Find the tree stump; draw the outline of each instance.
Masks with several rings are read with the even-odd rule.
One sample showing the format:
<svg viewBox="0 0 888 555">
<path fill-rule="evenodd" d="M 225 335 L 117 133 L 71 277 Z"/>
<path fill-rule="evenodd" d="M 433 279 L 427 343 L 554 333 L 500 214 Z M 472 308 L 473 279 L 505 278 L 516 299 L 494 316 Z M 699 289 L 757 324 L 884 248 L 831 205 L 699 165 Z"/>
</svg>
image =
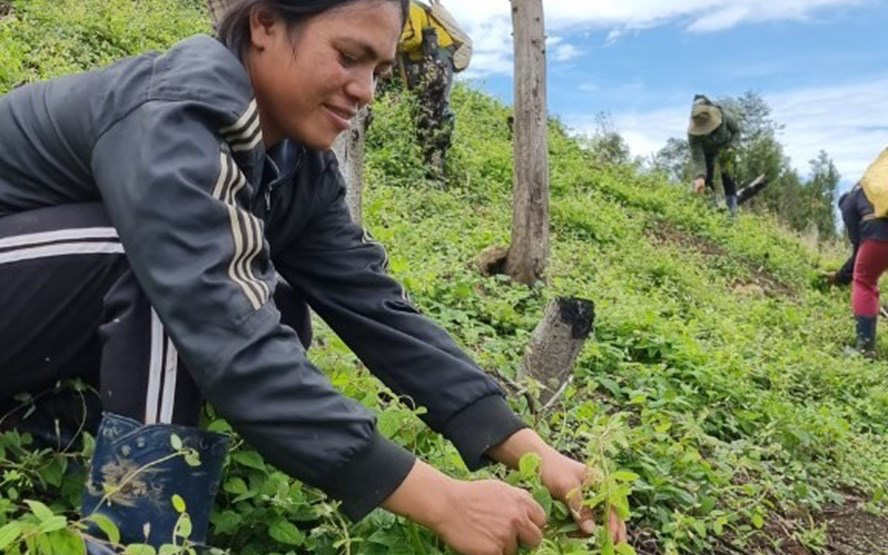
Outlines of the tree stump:
<svg viewBox="0 0 888 555">
<path fill-rule="evenodd" d="M 531 377 L 540 382 L 544 387 L 540 394 L 539 401 L 544 406 L 558 393 L 571 377 L 574 364 L 586 340 L 593 330 L 595 314 L 593 302 L 585 299 L 560 297 L 552 301 L 546 308 L 543 318 L 534 330 L 518 373 L 518 378 Z"/>
<path fill-rule="evenodd" d="M 346 203 L 353 220 L 357 225 L 362 225 L 362 202 L 363 180 L 364 148 L 366 133 L 372 120 L 372 116 L 369 108 L 365 107 L 354 118 L 350 128 L 339 136 L 333 146 L 333 150 L 339 162 L 341 172 L 346 184 Z"/>
</svg>

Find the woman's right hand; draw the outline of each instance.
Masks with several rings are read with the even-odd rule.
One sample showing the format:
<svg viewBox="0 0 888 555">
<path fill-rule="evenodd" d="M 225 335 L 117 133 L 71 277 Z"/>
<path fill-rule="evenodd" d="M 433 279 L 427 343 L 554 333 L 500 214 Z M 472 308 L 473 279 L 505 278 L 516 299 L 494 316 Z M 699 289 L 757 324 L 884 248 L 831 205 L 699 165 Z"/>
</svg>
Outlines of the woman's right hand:
<svg viewBox="0 0 888 555">
<path fill-rule="evenodd" d="M 496 480 L 461 481 L 450 478 L 427 464 L 418 460 L 402 484 L 383 504 L 384 508 L 425 526 L 434 532 L 449 546 L 463 555 L 514 555 L 520 545 L 535 547 L 542 542 L 542 529 L 546 523 L 545 512 L 528 492 Z"/>
<path fill-rule="evenodd" d="M 495 480 L 467 482 L 454 480 L 450 491 L 446 494 L 450 499 L 449 503 L 450 509 L 433 529 L 451 548 L 466 555 L 511 555 L 517 553 L 519 545 L 538 547 L 542 540 L 542 532 L 547 520 L 545 512 L 527 491 Z"/>
</svg>

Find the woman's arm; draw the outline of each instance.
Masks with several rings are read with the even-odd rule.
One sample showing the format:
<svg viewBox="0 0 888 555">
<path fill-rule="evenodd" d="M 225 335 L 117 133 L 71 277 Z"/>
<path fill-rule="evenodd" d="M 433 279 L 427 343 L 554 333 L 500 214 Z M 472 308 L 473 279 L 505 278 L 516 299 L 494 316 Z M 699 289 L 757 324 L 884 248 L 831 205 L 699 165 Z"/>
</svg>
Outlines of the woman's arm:
<svg viewBox="0 0 888 555">
<path fill-rule="evenodd" d="M 294 242 L 276 255 L 276 266 L 286 280 L 301 292 L 310 305 L 337 333 L 373 373 L 397 394 L 409 397 L 414 404 L 428 409 L 422 418 L 431 427 L 452 441 L 471 470 L 488 462 L 484 452 L 526 426 L 508 407 L 501 389 L 460 349 L 443 329 L 421 314 L 410 302 L 401 286 L 386 273 L 386 251 L 351 221 L 344 199 L 344 187 L 335 165 L 328 168 L 322 184 L 312 183 L 326 192 L 308 225 Z"/>
<path fill-rule="evenodd" d="M 397 393 L 409 395 L 415 403 L 429 409 L 423 419 L 454 442 L 469 467 L 473 469 L 492 459 L 516 468 L 522 455 L 534 451 L 543 457 L 543 480 L 554 496 L 574 505 L 579 523 L 588 527 L 589 515 L 577 505 L 582 499 L 568 495 L 578 490 L 585 475 L 585 466 L 556 452 L 522 422 L 506 405 L 502 392 L 441 329 L 411 306 L 399 284 L 385 273 L 386 255 L 382 246 L 367 238 L 359 227 L 352 223 L 344 202 L 342 182 L 297 242 L 279 256 L 278 268 L 290 284 L 301 289 L 311 305 L 375 374 Z M 484 538 L 483 529 L 506 529 L 493 517 L 508 504 L 496 499 L 515 489 L 498 482 L 455 482 L 419 462 L 407 480 L 383 506 L 423 524 L 439 533 L 452 547 L 462 533 L 467 538 Z M 618 540 L 625 540 L 625 526 L 616 519 L 612 527 Z M 435 520 L 443 508 L 448 522 L 444 523 Z M 438 499 L 428 497 L 433 490 Z"/>
</svg>

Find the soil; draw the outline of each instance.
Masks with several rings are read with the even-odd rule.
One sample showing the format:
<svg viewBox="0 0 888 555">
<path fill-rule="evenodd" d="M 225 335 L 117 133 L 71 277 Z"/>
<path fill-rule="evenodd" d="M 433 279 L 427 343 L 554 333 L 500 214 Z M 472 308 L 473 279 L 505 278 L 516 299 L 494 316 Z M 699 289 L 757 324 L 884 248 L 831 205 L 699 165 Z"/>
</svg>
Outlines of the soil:
<svg viewBox="0 0 888 555">
<path fill-rule="evenodd" d="M 749 275 L 731 281 L 731 289 L 736 294 L 785 298 L 795 296 L 796 290 L 791 286 L 783 282 L 760 265 L 740 259 L 747 269 Z M 675 228 L 666 223 L 660 222 L 655 229 L 649 231 L 655 243 L 674 245 L 687 250 L 695 251 L 705 257 L 718 258 L 730 258 L 736 262 L 737 257 L 733 256 L 724 248 L 706 239 L 686 231 Z"/>
<path fill-rule="evenodd" d="M 716 550 L 717 555 L 737 555 L 741 553 L 768 555 L 888 555 L 888 516 L 872 514 L 865 509 L 865 498 L 853 493 L 847 493 L 843 505 L 829 506 L 819 513 L 811 515 L 800 512 L 790 516 L 772 518 L 765 526 L 764 531 L 765 537 L 757 539 L 745 550 L 727 546 L 723 549 Z M 802 531 L 825 525 L 826 535 L 826 545 L 818 549 L 805 547 L 799 539 Z"/>
<path fill-rule="evenodd" d="M 834 506 L 813 517 L 796 515 L 795 519 L 780 517 L 767 522 L 762 531 L 765 537 L 758 537 L 742 548 L 731 545 L 730 538 L 725 538 L 706 555 L 888 555 L 888 517 L 873 515 L 865 510 L 861 499 L 851 497 L 841 506 Z M 664 555 L 656 540 L 652 530 L 632 530 L 630 524 L 630 542 L 639 555 Z M 809 549 L 798 540 L 801 531 L 812 528 L 812 524 L 816 526 L 826 525 L 827 544 L 819 549 Z"/>
<path fill-rule="evenodd" d="M 871 514 L 862 508 L 865 500 L 851 495 L 843 506 L 827 509 L 817 520 L 827 523 L 829 535 L 828 554 L 833 555 L 888 555 L 888 517 Z"/>
</svg>

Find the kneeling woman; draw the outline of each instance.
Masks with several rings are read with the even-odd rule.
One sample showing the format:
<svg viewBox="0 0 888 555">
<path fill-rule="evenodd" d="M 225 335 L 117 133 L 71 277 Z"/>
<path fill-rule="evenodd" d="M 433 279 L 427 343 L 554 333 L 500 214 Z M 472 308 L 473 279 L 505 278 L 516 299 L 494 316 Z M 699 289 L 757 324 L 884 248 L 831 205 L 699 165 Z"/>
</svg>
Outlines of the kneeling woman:
<svg viewBox="0 0 888 555">
<path fill-rule="evenodd" d="M 194 428 L 203 397 L 275 466 L 341 500 L 345 514 L 357 520 L 379 505 L 434 529 L 450 546 L 465 553 L 514 553 L 519 543 L 537 545 L 546 515 L 527 493 L 497 481 L 463 482 L 448 478 L 376 432 L 374 416 L 357 403 L 340 395 L 305 356 L 309 333 L 304 299 L 390 388 L 427 408 L 426 422 L 454 443 L 471 469 L 491 459 L 512 465 L 527 451 L 542 455 L 543 482 L 562 500 L 583 481 L 585 466 L 554 451 L 509 410 L 500 390 L 441 329 L 414 310 L 400 286 L 385 274 L 385 251 L 351 222 L 344 200 L 344 186 L 329 148 L 352 116 L 372 100 L 375 78 L 392 64 L 408 0 L 243 0 L 224 16 L 217 39 L 197 35 L 165 52 L 127 59 L 103 70 L 22 87 L 0 98 L 0 374 L 4 396 L 44 388 L 63 376 L 95 377 L 105 409 L 84 499 L 84 513 L 102 512 L 120 525 L 123 542 L 167 543 L 177 517 L 169 500 L 174 493 L 184 497 L 195 527 L 192 539 L 202 542 L 226 447 L 225 438 Z M 107 488 L 131 469 L 155 462 L 139 497 Z M 174 453 L 172 433 L 201 455 L 195 469 Z"/>
</svg>

